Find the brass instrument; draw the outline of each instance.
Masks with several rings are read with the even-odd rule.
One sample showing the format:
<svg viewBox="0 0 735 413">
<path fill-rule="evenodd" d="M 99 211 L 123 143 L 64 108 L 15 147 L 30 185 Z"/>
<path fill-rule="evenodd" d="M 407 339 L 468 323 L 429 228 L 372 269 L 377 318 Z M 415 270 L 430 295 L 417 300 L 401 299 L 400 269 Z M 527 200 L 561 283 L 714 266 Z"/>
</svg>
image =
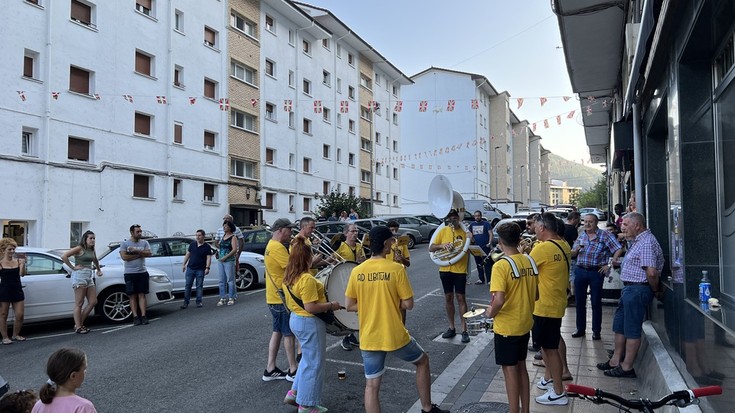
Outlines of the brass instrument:
<svg viewBox="0 0 735 413">
<path fill-rule="evenodd" d="M 432 181 L 429 188 L 429 203 L 433 214 L 437 217 L 445 217 L 454 209 L 460 217 L 460 224 L 462 231 L 467 232 L 466 226 L 462 223 L 461 218 L 464 214 L 465 210 L 464 201 L 461 195 L 457 192 L 453 190 L 448 178 L 442 175 L 437 175 Z M 472 238 L 468 235 L 465 240 L 455 239 L 450 247 L 430 253 L 430 257 L 434 263 L 440 266 L 447 266 L 452 265 L 462 259 L 467 252 Z M 443 222 L 432 236 L 430 241 L 430 245 L 434 245 L 436 237 L 445 226 Z"/>
<path fill-rule="evenodd" d="M 520 253 L 525 254 L 529 254 L 535 245 L 537 241 L 536 242 L 536 237 L 535 235 L 533 236 L 528 238 L 524 238 L 519 242 L 518 249 Z"/>
</svg>

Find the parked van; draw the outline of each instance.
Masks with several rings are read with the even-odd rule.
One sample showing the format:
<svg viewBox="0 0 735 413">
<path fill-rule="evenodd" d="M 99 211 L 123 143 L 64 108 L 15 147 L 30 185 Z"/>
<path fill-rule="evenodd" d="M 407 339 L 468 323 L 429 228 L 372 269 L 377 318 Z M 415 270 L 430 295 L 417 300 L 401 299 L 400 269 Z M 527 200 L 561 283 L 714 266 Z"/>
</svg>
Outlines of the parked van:
<svg viewBox="0 0 735 413">
<path fill-rule="evenodd" d="M 466 211 L 471 214 L 478 210 L 482 212 L 484 218 L 494 226 L 499 220 L 506 218 L 510 218 L 510 215 L 506 214 L 498 209 L 492 206 L 488 201 L 484 200 L 464 200 L 465 208 Z"/>
</svg>

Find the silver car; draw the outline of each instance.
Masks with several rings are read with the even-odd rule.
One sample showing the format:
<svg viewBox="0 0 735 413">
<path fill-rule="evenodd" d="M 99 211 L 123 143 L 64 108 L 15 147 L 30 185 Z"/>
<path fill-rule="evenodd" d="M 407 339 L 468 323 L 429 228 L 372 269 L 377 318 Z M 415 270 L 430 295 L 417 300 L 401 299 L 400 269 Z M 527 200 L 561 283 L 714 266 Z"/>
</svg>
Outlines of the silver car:
<svg viewBox="0 0 735 413">
<path fill-rule="evenodd" d="M 420 232 L 414 229 L 406 228 L 399 228 L 398 233 L 400 235 L 405 235 L 409 237 L 408 248 L 413 249 L 416 243 L 420 243 L 424 241 L 424 238 Z M 368 218 L 364 219 L 359 219 L 351 222 L 368 230 L 372 229 L 373 226 L 377 226 L 381 225 L 385 226 L 387 225 L 387 221 L 383 219 L 375 218 Z"/>
<path fill-rule="evenodd" d="M 390 221 L 392 220 L 398 222 L 401 228 L 418 230 L 426 242 L 430 240 L 433 234 L 440 225 L 430 223 L 413 216 L 392 216 L 390 217 L 384 217 L 385 220 Z"/>
</svg>

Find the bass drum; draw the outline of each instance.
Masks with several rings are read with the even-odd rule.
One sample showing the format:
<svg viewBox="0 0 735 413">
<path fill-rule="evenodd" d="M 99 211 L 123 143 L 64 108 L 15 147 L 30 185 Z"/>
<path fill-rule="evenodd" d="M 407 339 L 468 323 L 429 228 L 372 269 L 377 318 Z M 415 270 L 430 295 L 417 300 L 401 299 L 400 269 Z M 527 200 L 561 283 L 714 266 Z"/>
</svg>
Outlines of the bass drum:
<svg viewBox="0 0 735 413">
<path fill-rule="evenodd" d="M 359 265 L 355 262 L 347 261 L 336 265 L 325 268 L 318 273 L 315 278 L 324 284 L 327 301 L 337 301 L 344 306 L 346 298 L 345 293 L 352 269 Z M 358 318 L 356 312 L 350 312 L 342 309 L 334 312 L 335 318 L 335 323 L 326 325 L 326 332 L 331 335 L 338 336 L 345 336 L 359 330 Z"/>
</svg>

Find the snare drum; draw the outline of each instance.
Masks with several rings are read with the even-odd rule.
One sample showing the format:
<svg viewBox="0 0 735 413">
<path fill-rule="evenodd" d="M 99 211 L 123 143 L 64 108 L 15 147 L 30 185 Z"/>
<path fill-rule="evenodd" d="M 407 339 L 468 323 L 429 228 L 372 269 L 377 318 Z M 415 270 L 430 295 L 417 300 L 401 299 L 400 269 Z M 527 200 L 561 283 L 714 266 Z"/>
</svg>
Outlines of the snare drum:
<svg viewBox="0 0 735 413">
<path fill-rule="evenodd" d="M 345 294 L 351 271 L 358 265 L 356 262 L 348 261 L 336 265 L 325 268 L 318 273 L 315 278 L 322 282 L 325 288 L 325 294 L 328 301 L 337 301 L 344 306 L 346 299 Z M 338 336 L 345 336 L 359 330 L 358 317 L 356 312 L 349 312 L 343 309 L 334 312 L 335 316 L 335 322 L 326 326 L 326 332 L 331 335 Z"/>
<path fill-rule="evenodd" d="M 476 335 L 482 332 L 492 331 L 493 325 L 493 320 L 486 318 L 478 318 L 472 319 L 467 321 L 467 331 L 469 335 Z"/>
</svg>

